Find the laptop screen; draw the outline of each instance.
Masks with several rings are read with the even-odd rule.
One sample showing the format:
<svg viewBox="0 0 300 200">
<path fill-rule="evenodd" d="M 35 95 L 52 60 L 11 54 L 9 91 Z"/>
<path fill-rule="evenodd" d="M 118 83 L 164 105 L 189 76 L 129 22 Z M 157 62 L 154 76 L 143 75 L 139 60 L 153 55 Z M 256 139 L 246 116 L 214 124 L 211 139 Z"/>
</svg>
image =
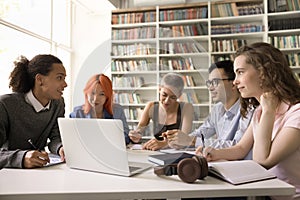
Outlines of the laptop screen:
<svg viewBox="0 0 300 200">
<path fill-rule="evenodd" d="M 126 148 L 122 121 L 117 119 L 95 119 L 73 118 L 59 118 L 58 121 L 65 153 L 66 155 L 66 162 L 69 167 L 74 168 L 92 171 L 114 174 L 129 176 L 130 174 L 128 164 L 128 157 Z"/>
</svg>

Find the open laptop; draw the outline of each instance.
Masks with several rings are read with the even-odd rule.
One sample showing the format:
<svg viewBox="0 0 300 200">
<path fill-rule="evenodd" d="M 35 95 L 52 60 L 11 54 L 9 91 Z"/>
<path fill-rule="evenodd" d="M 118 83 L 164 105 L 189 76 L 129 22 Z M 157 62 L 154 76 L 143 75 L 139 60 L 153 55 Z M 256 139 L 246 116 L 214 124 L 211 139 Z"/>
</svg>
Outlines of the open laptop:
<svg viewBox="0 0 300 200">
<path fill-rule="evenodd" d="M 62 141 L 65 153 L 67 166 L 72 168 L 117 175 L 130 176 L 141 172 L 153 166 L 149 163 L 134 163 L 128 161 L 128 154 L 126 148 L 122 121 L 117 119 L 96 119 L 74 118 L 58 118 L 58 123 L 62 139 Z"/>
</svg>

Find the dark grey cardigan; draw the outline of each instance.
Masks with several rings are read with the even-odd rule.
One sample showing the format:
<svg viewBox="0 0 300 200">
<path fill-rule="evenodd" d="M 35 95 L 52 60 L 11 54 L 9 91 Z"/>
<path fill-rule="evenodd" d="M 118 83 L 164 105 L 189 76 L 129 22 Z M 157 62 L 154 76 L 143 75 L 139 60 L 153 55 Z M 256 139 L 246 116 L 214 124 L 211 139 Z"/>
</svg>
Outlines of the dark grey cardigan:
<svg viewBox="0 0 300 200">
<path fill-rule="evenodd" d="M 0 166 L 4 167 L 23 168 L 22 163 L 25 153 L 33 147 L 28 143 L 28 139 L 31 139 L 37 148 L 44 149 L 47 144 L 48 137 L 50 142 L 48 145 L 49 150 L 53 153 L 57 154 L 59 149 L 61 146 L 61 140 L 57 120 L 58 117 L 63 117 L 65 111 L 63 98 L 59 100 L 52 100 L 50 106 L 50 110 L 39 112 L 37 113 L 32 106 L 25 101 L 25 94 L 21 93 L 13 93 L 0 96 Z"/>
</svg>

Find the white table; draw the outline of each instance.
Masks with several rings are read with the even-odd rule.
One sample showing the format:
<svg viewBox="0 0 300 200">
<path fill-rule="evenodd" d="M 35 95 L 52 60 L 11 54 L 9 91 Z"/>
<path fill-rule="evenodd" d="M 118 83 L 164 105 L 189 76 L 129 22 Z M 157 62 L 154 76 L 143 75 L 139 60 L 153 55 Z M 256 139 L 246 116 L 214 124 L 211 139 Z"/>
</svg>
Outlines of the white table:
<svg viewBox="0 0 300 200">
<path fill-rule="evenodd" d="M 0 170 L 0 200 L 33 200 L 37 199 L 42 200 L 68 200 L 72 200 L 129 199 L 150 199 L 161 198 L 174 199 L 200 197 L 218 197 L 241 196 L 249 196 L 253 197 L 257 196 L 280 195 L 291 195 L 295 193 L 294 187 L 278 179 L 274 179 L 235 186 L 212 177 L 207 177 L 202 181 L 198 181 L 193 184 L 189 184 L 182 182 L 177 176 L 165 177 L 158 177 L 154 174 L 152 169 L 132 177 L 125 177 L 85 171 L 67 168 L 66 163 L 54 166 L 37 169 L 4 169 Z M 143 161 L 147 160 L 147 153 L 133 153 L 129 156 L 132 161 L 138 160 Z"/>
</svg>

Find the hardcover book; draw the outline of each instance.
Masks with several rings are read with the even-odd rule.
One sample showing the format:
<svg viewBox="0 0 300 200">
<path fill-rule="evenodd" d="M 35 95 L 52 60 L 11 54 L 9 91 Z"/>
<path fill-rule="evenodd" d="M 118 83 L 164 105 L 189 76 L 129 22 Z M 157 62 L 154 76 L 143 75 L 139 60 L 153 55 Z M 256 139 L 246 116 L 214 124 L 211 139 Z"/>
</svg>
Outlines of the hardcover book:
<svg viewBox="0 0 300 200">
<path fill-rule="evenodd" d="M 181 160 L 185 158 L 191 158 L 195 155 L 183 152 L 178 152 L 180 153 L 168 153 L 164 154 L 150 155 L 148 158 L 149 161 L 159 165 L 164 165 L 177 163 Z"/>
</svg>

